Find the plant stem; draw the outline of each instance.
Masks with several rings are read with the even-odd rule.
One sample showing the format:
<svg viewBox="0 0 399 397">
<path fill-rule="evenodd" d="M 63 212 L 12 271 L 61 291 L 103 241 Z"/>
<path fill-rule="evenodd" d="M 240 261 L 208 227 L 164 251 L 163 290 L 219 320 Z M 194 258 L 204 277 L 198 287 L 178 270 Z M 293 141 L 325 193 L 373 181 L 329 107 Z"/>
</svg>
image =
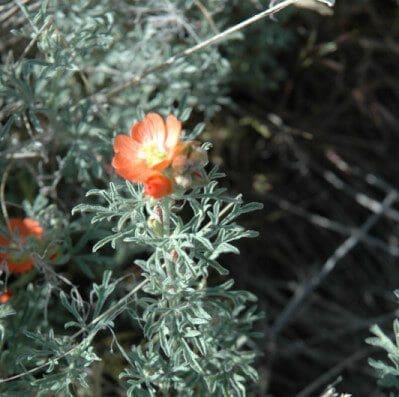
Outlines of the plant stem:
<svg viewBox="0 0 399 397">
<path fill-rule="evenodd" d="M 162 203 L 162 209 L 163 229 L 163 233 L 164 237 L 166 236 L 170 236 L 171 232 L 171 209 L 173 202 L 170 198 L 165 198 Z M 164 258 L 165 262 L 166 271 L 169 278 L 172 282 L 174 279 L 174 271 L 171 265 L 171 261 L 166 258 Z"/>
</svg>

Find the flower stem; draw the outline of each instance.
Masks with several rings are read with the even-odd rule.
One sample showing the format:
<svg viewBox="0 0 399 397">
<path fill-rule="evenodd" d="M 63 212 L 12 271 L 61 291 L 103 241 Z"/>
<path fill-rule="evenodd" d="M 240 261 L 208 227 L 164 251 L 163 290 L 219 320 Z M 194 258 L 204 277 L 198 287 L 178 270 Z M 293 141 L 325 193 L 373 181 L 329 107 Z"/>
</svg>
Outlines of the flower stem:
<svg viewBox="0 0 399 397">
<path fill-rule="evenodd" d="M 163 233 L 164 237 L 170 236 L 171 232 L 171 210 L 173 202 L 171 199 L 167 198 L 165 199 L 164 199 L 162 204 L 163 226 Z M 174 277 L 175 279 L 174 270 L 171 262 L 169 259 L 165 258 L 165 265 L 167 274 L 170 280 L 174 283 Z"/>
</svg>

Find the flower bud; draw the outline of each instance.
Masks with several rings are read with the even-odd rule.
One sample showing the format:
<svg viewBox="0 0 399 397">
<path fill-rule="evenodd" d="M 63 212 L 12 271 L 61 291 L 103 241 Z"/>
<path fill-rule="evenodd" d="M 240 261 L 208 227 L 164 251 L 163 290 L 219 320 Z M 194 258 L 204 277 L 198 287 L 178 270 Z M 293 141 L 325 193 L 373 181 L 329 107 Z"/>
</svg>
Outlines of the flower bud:
<svg viewBox="0 0 399 397">
<path fill-rule="evenodd" d="M 8 302 L 9 301 L 13 294 L 13 292 L 9 290 L 7 290 L 0 294 L 0 304 L 4 304 Z"/>
<path fill-rule="evenodd" d="M 147 224 L 148 226 L 154 234 L 154 235 L 158 236 L 162 236 L 163 232 L 163 226 L 161 222 L 153 216 L 152 216 L 148 219 Z"/>
<path fill-rule="evenodd" d="M 172 163 L 172 167 L 175 173 L 179 174 L 183 174 L 187 169 L 189 167 L 189 163 L 186 155 L 182 154 L 181 154 L 177 156 L 176 156 L 173 161 Z"/>
<path fill-rule="evenodd" d="M 156 199 L 158 199 L 168 195 L 172 192 L 172 183 L 170 179 L 161 174 L 156 174 L 151 176 L 145 181 L 144 185 L 144 189 L 145 195 L 150 196 Z"/>
<path fill-rule="evenodd" d="M 189 189 L 191 187 L 192 183 L 192 178 L 189 176 L 191 175 L 178 175 L 175 177 L 175 181 L 177 185 L 185 190 Z"/>
</svg>

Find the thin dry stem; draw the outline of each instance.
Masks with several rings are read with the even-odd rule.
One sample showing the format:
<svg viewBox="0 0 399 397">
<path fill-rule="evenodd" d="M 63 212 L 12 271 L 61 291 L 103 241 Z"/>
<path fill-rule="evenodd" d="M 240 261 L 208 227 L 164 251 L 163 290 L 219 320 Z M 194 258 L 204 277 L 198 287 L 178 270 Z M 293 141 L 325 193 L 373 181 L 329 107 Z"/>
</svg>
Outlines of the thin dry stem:
<svg viewBox="0 0 399 397">
<path fill-rule="evenodd" d="M 11 232 L 9 217 L 6 204 L 5 195 L 5 189 L 7 181 L 9 174 L 14 162 L 12 160 L 7 166 L 3 174 L 0 186 L 0 200 L 2 213 L 9 232 Z"/>
<path fill-rule="evenodd" d="M 119 84 L 114 88 L 102 90 L 89 98 L 101 102 L 105 99 L 113 97 L 128 88 L 137 84 L 143 80 L 143 78 L 150 74 L 160 70 L 175 63 L 179 59 L 187 57 L 205 48 L 215 44 L 221 41 L 232 34 L 237 32 L 259 21 L 280 11 L 297 2 L 299 0 L 286 0 L 261 12 L 203 41 L 177 54 L 170 57 L 162 63 L 151 67 L 146 70 L 140 75 L 136 75 L 125 81 Z"/>
<path fill-rule="evenodd" d="M 336 249 L 323 265 L 318 273 L 310 277 L 304 286 L 300 286 L 294 295 L 275 322 L 269 332 L 269 337 L 274 338 L 293 318 L 297 310 L 311 293 L 316 289 L 335 268 L 336 264 L 348 254 L 363 238 L 368 232 L 389 209 L 392 204 L 397 200 L 399 194 L 395 191 L 391 191 L 385 198 L 379 208 L 378 212 L 372 214 L 358 230 L 349 237 L 340 245 Z"/>
<path fill-rule="evenodd" d="M 200 0 L 194 0 L 194 3 L 198 8 L 204 16 L 208 22 L 215 34 L 219 34 L 219 31 L 211 15 L 207 9 L 204 5 Z"/>
</svg>

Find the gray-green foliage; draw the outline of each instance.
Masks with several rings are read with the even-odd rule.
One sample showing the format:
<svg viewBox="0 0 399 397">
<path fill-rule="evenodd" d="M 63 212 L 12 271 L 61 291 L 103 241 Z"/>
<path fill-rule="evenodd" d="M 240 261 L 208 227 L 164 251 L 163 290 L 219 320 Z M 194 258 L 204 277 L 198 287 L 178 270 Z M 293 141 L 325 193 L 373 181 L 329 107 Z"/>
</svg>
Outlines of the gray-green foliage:
<svg viewBox="0 0 399 397">
<path fill-rule="evenodd" d="M 387 387 L 394 388 L 399 392 L 399 320 L 395 319 L 393 326 L 394 338 L 393 340 L 384 333 L 378 325 L 374 325 L 371 329 L 371 331 L 375 336 L 367 339 L 367 343 L 385 350 L 388 357 L 389 361 L 376 360 L 370 358 L 369 363 L 376 371 L 377 376 L 381 385 Z M 395 291 L 395 295 L 399 298 L 399 291 Z"/>
<path fill-rule="evenodd" d="M 49 307 L 49 295 L 50 284 L 35 287 L 31 283 L 26 290 L 18 294 L 17 300 L 12 303 L 19 310 L 9 313 L 3 323 L 5 338 L 9 343 L 0 350 L 0 364 L 2 378 L 8 375 L 25 373 L 24 377 L 18 378 L 14 382 L 0 383 L 0 391 L 2 396 L 17 396 L 22 394 L 24 390 L 34 390 L 37 396 L 47 396 L 49 392 L 71 396 L 74 384 L 89 387 L 86 381 L 89 372 L 89 366 L 94 362 L 99 360 L 92 345 L 92 338 L 96 333 L 91 333 L 78 342 L 75 337 L 65 334 L 56 335 L 53 328 L 49 327 L 48 322 L 42 320 L 43 310 L 49 309 L 49 320 L 54 325 L 68 318 L 68 313 L 74 317 L 75 321 L 65 322 L 65 328 L 77 325 L 81 331 L 87 319 L 87 316 L 96 310 L 93 302 L 87 303 L 83 301 L 76 288 L 72 288 L 70 298 L 67 298 L 64 292 L 59 292 L 60 300 L 56 304 L 62 303 L 62 306 Z M 108 286 L 109 273 L 105 273 L 103 285 Z M 95 303 L 104 298 L 104 294 L 102 290 Z M 31 375 L 25 370 L 35 368 Z M 56 294 L 52 299 L 54 305 L 57 300 Z M 93 285 L 93 293 L 96 293 L 96 285 Z M 108 288 L 110 294 L 113 288 Z M 103 326 L 108 323 L 104 321 Z"/>
<path fill-rule="evenodd" d="M 169 113 L 173 107 L 181 113 L 189 108 L 203 112 L 208 118 L 228 101 L 226 82 L 233 80 L 250 84 L 254 81 L 262 81 L 262 87 L 270 87 L 283 77 L 283 68 L 276 63 L 274 51 L 285 48 L 293 36 L 281 28 L 277 22 L 265 21 L 257 26 L 260 32 L 252 32 L 253 37 L 250 41 L 234 40 L 224 47 L 227 59 L 217 47 L 207 47 L 185 59 L 180 59 L 164 68 L 157 68 L 171 56 L 213 35 L 235 20 L 237 15 L 244 18 L 259 10 L 252 2 L 204 1 L 178 0 L 102 1 L 84 0 L 73 1 L 47 0 L 36 4 L 20 5 L 22 17 L 4 25 L 3 63 L 0 67 L 0 162 L 14 158 L 44 161 L 45 188 L 52 194 L 62 176 L 70 183 L 79 182 L 91 186 L 93 179 L 107 179 L 102 161 L 109 158 L 109 140 L 116 132 L 128 130 L 138 109 Z M 129 79 L 137 79 L 114 96 L 111 92 Z M 27 44 L 32 39 L 33 47 L 20 59 L 21 53 Z M 232 75 L 228 58 L 232 59 L 235 71 Z M 16 37 L 9 35 L 12 27 Z"/>
<path fill-rule="evenodd" d="M 143 197 L 142 187 L 128 183 L 117 185 L 111 184 L 109 190 L 89 191 L 89 196 L 98 196 L 99 202 L 94 205 L 80 205 L 77 210 L 93 213 L 92 223 L 104 225 L 103 231 L 107 236 L 94 248 L 98 249 L 109 242 L 119 248 L 122 244 L 146 246 L 151 253 L 147 260 L 137 260 L 135 264 L 141 268 L 143 280 L 138 286 L 133 285 L 117 300 L 124 289 L 123 278 L 113 280 L 109 271 L 104 272 L 101 285 L 95 283 L 85 300 L 77 288 L 62 278 L 37 286 L 30 284 L 28 288 L 18 294 L 18 300 L 12 303 L 19 311 L 9 310 L 2 314 L 1 325 L 3 340 L 13 341 L 0 352 L 2 376 L 33 370 L 31 374 L 0 385 L 1 395 L 10 396 L 29 387 L 40 396 L 50 391 L 73 396 L 74 386 L 87 387 L 94 363 L 100 359 L 95 352 L 95 339 L 100 331 L 107 329 L 114 335 L 115 341 L 128 365 L 121 373 L 122 383 L 130 396 L 155 396 L 156 390 L 174 391 L 182 396 L 206 396 L 210 394 L 217 396 L 246 396 L 246 383 L 256 380 L 256 372 L 252 366 L 255 358 L 252 325 L 259 317 L 253 305 L 255 298 L 249 292 L 233 290 L 232 279 L 209 287 L 207 279 L 212 269 L 223 276 L 229 272 L 218 262 L 218 257 L 225 252 L 239 252 L 232 243 L 240 238 L 257 236 L 255 232 L 246 230 L 235 223 L 237 216 L 261 207 L 256 204 L 243 204 L 240 196 L 233 198 L 226 195 L 224 189 L 218 187 L 215 179 L 223 176 L 214 169 L 209 174 L 209 185 L 195 188 L 189 193 L 167 199 L 155 205 Z M 141 344 L 133 346 L 127 353 L 119 343 L 114 320 L 121 317 L 129 318 L 131 329 L 141 329 L 144 339 Z M 30 215 L 39 214 L 47 204 L 40 201 L 26 208 Z M 181 203 L 192 209 L 183 217 Z M 53 328 L 58 323 L 66 332 L 55 332 Z M 159 228 L 159 209 L 162 208 L 163 225 Z M 48 318 L 42 319 L 43 309 L 48 313 Z M 64 334 L 70 329 L 77 331 L 72 334 Z"/>
<path fill-rule="evenodd" d="M 221 253 L 239 251 L 231 243 L 243 237 L 254 237 L 256 232 L 247 231 L 234 222 L 239 215 L 260 208 L 257 204 L 243 204 L 239 196 L 233 199 L 224 194 L 224 189 L 218 188 L 216 181 L 221 175 L 215 169 L 209 174 L 210 183 L 203 188 L 196 188 L 188 194 L 166 199 L 157 204 L 143 200 L 142 188 L 128 183 L 118 186 L 111 184 L 108 191 L 100 190 L 88 192 L 89 196 L 95 195 L 105 201 L 105 205 L 80 205 L 77 210 L 94 213 L 93 223 L 109 223 L 117 225 L 110 230 L 111 234 L 96 245 L 95 250 L 110 242 L 115 247 L 121 242 L 148 246 L 152 253 L 147 260 L 137 260 L 135 264 L 141 268 L 145 283 L 142 288 L 146 295 L 137 298 L 136 304 L 126 308 L 134 320 L 141 325 L 145 342 L 139 346 L 133 346 L 129 353 L 124 353 L 129 365 L 121 375 L 130 396 L 155 396 L 157 390 L 173 390 L 180 396 L 231 396 L 245 396 L 245 384 L 258 378 L 252 365 L 255 357 L 251 340 L 252 323 L 259 318 L 251 304 L 255 299 L 249 292 L 232 290 L 232 280 L 213 286 L 207 286 L 207 278 L 212 268 L 222 275 L 227 275 L 227 270 L 217 261 Z M 191 215 L 186 220 L 177 209 L 182 202 L 191 207 Z M 153 217 L 155 222 L 149 223 L 148 217 Z M 163 214 L 157 215 L 157 210 Z"/>
<path fill-rule="evenodd" d="M 189 61 L 182 59 L 165 69 L 160 69 L 155 73 L 146 73 L 152 68 L 163 63 L 170 56 L 214 33 L 195 2 L 189 1 L 121 1 L 115 2 L 107 0 L 98 1 L 82 0 L 71 2 L 50 0 L 43 2 L 38 10 L 22 6 L 27 22 L 14 32 L 20 36 L 37 41 L 37 50 L 34 58 L 15 61 L 17 54 L 3 59 L 0 76 L 1 111 L 0 118 L 2 125 L 0 147 L 2 160 L 13 157 L 32 158 L 39 157 L 45 161 L 54 153 L 66 152 L 58 159 L 57 172 L 71 182 L 77 179 L 81 182 L 90 183 L 93 178 L 105 178 L 102 160 L 109 156 L 109 141 L 116 132 L 128 130 L 136 114 L 134 109 L 150 110 L 155 109 L 161 112 L 169 112 L 174 106 L 180 109 L 195 108 L 211 116 L 225 100 L 223 86 L 229 67 L 228 63 L 215 48 L 208 48 L 192 56 Z M 117 97 L 109 97 L 107 91 L 136 76 L 140 84 L 135 84 L 119 93 Z M 204 3 L 212 17 L 221 12 L 225 3 L 209 0 Z M 55 172 L 54 179 L 60 177 Z"/>
<path fill-rule="evenodd" d="M 169 388 L 182 395 L 244 395 L 244 384 L 256 378 L 253 364 L 252 324 L 258 317 L 252 308 L 254 297 L 246 292 L 233 290 L 231 280 L 207 286 L 208 274 L 226 275 L 227 271 L 217 260 L 222 253 L 239 252 L 233 243 L 240 238 L 256 236 L 235 224 L 236 216 L 259 207 L 243 204 L 240 197 L 230 198 L 213 180 L 221 175 L 212 170 L 210 184 L 178 199 L 179 203 L 165 202 L 163 210 L 170 213 L 169 234 L 162 235 L 147 218 L 154 215 L 152 206 L 142 198 L 142 188 L 129 184 L 109 184 L 108 190 L 90 190 L 100 203 L 82 209 L 94 213 L 92 225 L 88 216 L 69 217 L 69 210 L 83 195 L 87 188 L 108 185 L 111 178 L 108 167 L 112 154 L 112 139 L 116 133 L 128 130 L 144 111 L 155 110 L 164 114 L 174 113 L 185 122 L 193 109 L 208 119 L 227 102 L 225 83 L 232 78 L 230 65 L 219 47 L 209 47 L 165 67 L 160 67 L 169 57 L 211 36 L 231 23 L 235 10 L 248 4 L 223 0 L 164 0 L 115 1 L 107 0 L 46 1 L 19 2 L 5 6 L 16 10 L 1 24 L 0 107 L 0 176 L 6 180 L 6 194 L 10 215 L 28 216 L 39 220 L 46 232 L 42 247 L 31 247 L 37 270 L 24 275 L 11 283 L 16 292 L 7 310 L 0 306 L 0 378 L 18 376 L 11 381 L 0 383 L 0 395 L 12 397 L 31 389 L 38 395 L 59 394 L 74 395 L 76 385 L 90 383 L 98 356 L 95 352 L 99 331 L 110 330 L 128 365 L 121 374 L 123 384 L 134 396 L 141 391 L 145 395 L 160 388 Z M 138 262 L 144 282 L 137 292 L 126 281 L 118 264 L 138 247 L 143 247 L 151 256 Z M 145 341 L 126 352 L 119 343 L 114 321 L 118 315 L 132 329 L 141 329 Z M 53 247 L 60 248 L 60 257 L 50 266 L 45 256 Z M 106 248 L 91 254 L 91 246 L 98 250 L 109 243 L 117 249 L 117 254 Z M 116 94 L 112 91 L 131 78 L 137 79 Z M 186 137 L 195 137 L 204 125 L 199 123 Z M 184 203 L 190 208 L 184 215 L 177 208 Z M 82 281 L 86 294 L 82 297 L 77 286 Z M 6 226 L 0 223 L 0 233 L 7 234 Z M 277 47 L 282 46 L 277 33 L 274 38 Z M 102 279 L 101 283 L 92 285 L 93 279 Z M 106 269 L 112 267 L 113 277 Z"/>
</svg>

